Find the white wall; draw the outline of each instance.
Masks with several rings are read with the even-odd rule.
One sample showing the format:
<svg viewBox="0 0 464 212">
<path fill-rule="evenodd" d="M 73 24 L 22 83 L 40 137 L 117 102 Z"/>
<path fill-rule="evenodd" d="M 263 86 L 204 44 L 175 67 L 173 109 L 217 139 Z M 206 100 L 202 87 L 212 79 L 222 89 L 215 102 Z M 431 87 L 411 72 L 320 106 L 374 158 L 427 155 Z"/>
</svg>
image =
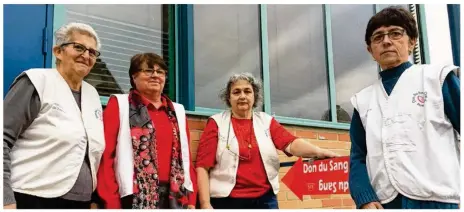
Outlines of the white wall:
<svg viewBox="0 0 464 212">
<path fill-rule="evenodd" d="M 431 64 L 442 63 L 447 63 L 451 64 L 453 63 L 451 42 L 449 25 L 447 8 L 447 4 L 425 4 L 425 11 L 428 42 L 429 48 L 430 62 Z"/>
</svg>

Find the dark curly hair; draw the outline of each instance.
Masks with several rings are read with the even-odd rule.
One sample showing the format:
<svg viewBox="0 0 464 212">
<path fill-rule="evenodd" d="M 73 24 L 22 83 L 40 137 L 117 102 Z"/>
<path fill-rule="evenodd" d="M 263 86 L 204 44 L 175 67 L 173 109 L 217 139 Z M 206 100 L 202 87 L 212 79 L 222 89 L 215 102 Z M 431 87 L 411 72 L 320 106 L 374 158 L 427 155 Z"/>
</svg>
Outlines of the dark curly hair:
<svg viewBox="0 0 464 212">
<path fill-rule="evenodd" d="M 409 37 L 413 40 L 418 38 L 418 33 L 417 24 L 411 12 L 400 6 L 391 6 L 382 10 L 373 16 L 368 22 L 365 34 L 365 41 L 368 46 L 372 43 L 370 39 L 374 31 L 379 28 L 383 26 L 389 27 L 393 25 L 402 27 L 406 32 Z"/>
</svg>

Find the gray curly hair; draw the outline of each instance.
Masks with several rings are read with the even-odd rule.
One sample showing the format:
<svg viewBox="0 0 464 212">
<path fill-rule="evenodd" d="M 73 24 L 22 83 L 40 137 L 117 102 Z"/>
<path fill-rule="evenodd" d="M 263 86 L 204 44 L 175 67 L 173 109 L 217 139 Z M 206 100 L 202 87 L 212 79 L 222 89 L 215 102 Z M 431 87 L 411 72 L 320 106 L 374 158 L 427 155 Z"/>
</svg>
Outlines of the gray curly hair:
<svg viewBox="0 0 464 212">
<path fill-rule="evenodd" d="M 253 108 L 255 108 L 261 104 L 263 98 L 262 89 L 262 84 L 260 80 L 254 77 L 251 73 L 245 72 L 243 73 L 233 74 L 229 79 L 227 83 L 225 88 L 221 90 L 221 92 L 219 96 L 224 103 L 230 108 L 231 106 L 229 99 L 230 99 L 230 94 L 231 88 L 233 84 L 240 80 L 244 80 L 250 83 L 252 87 L 254 94 L 254 101 Z"/>
</svg>

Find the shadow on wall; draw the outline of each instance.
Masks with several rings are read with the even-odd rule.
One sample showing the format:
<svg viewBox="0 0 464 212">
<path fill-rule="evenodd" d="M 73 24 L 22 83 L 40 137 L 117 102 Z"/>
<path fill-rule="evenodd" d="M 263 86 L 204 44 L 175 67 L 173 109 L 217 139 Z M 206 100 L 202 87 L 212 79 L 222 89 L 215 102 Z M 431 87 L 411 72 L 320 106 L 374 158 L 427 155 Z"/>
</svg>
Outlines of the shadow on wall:
<svg viewBox="0 0 464 212">
<path fill-rule="evenodd" d="M 87 82 L 96 88 L 100 96 L 109 96 L 112 94 L 123 94 L 124 92 L 116 81 L 112 74 L 107 67 L 105 62 L 103 62 L 101 58 L 97 58 L 97 60 L 94 66 L 91 71 L 84 79 Z"/>
</svg>

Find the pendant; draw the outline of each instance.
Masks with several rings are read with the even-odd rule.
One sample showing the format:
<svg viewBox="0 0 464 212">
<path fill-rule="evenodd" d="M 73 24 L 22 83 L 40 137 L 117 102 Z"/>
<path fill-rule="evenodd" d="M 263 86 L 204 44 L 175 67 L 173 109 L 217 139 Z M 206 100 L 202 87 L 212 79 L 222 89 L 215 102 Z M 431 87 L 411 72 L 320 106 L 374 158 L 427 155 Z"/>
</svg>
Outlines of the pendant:
<svg viewBox="0 0 464 212">
<path fill-rule="evenodd" d="M 248 148 L 251 149 L 252 147 L 251 143 L 250 145 L 249 143 Z"/>
</svg>

